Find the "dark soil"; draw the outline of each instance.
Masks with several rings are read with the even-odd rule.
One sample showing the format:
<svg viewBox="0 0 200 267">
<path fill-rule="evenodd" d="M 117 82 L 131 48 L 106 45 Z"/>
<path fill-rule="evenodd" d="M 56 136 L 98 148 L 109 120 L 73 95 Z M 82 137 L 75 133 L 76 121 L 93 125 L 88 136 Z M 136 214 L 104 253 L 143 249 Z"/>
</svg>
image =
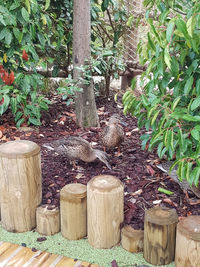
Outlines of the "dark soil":
<svg viewBox="0 0 200 267">
<path fill-rule="evenodd" d="M 156 154 L 141 150 L 141 145 L 140 136 L 145 132 L 137 129 L 137 120 L 130 116 L 124 116 L 122 106 L 120 102 L 116 103 L 112 97 L 108 100 L 101 98 L 96 99 L 101 128 L 95 128 L 81 129 L 76 126 L 75 119 L 74 110 L 72 106 L 68 107 L 59 97 L 54 96 L 48 112 L 43 112 L 42 117 L 42 126 L 28 128 L 16 129 L 13 119 L 9 111 L 0 118 L 0 142 L 12 140 L 24 139 L 33 141 L 41 146 L 43 192 L 42 204 L 46 204 L 59 205 L 60 190 L 65 185 L 71 183 L 82 183 L 86 185 L 89 180 L 96 175 L 105 174 L 113 175 L 119 178 L 125 186 L 124 201 L 124 212 L 125 218 L 124 223 L 132 225 L 136 229 L 143 229 L 145 210 L 157 205 L 161 205 L 171 208 L 175 208 L 178 214 L 179 218 L 190 215 L 200 215 L 200 205 L 194 195 L 190 194 L 189 197 L 194 199 L 192 206 L 187 196 L 181 189 L 179 185 L 172 180 L 169 176 L 158 169 L 156 165 L 160 162 Z M 121 147 L 121 156 L 117 157 L 117 150 L 113 150 L 107 151 L 110 156 L 109 162 L 113 166 L 111 171 L 101 162 L 97 160 L 91 163 L 78 162 L 78 169 L 74 169 L 68 160 L 63 155 L 56 155 L 53 151 L 49 151 L 41 145 L 70 135 L 81 136 L 92 143 L 94 147 L 104 150 L 99 140 L 99 134 L 106 122 L 113 113 L 119 113 L 127 124 L 125 128 L 126 136 L 125 140 Z M 158 192 L 159 187 L 172 191 L 173 195 L 169 196 L 165 194 Z"/>
</svg>

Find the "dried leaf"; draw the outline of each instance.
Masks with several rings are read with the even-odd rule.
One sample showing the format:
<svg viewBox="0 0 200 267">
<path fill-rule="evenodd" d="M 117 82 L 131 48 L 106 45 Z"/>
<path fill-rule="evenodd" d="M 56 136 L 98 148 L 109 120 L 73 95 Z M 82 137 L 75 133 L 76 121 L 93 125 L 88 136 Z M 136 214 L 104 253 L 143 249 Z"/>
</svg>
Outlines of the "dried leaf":
<svg viewBox="0 0 200 267">
<path fill-rule="evenodd" d="M 147 167 L 147 171 L 149 172 L 151 176 L 155 175 L 155 170 L 149 165 L 145 166 Z"/>
</svg>

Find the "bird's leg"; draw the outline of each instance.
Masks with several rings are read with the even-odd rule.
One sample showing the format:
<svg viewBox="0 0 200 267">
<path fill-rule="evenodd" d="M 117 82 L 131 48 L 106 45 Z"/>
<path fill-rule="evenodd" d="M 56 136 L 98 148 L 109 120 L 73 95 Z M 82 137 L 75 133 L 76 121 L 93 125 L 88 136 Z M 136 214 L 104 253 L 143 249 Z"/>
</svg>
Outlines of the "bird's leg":
<svg viewBox="0 0 200 267">
<path fill-rule="evenodd" d="M 74 168 L 75 169 L 79 168 L 77 167 L 75 161 L 72 161 L 72 164 Z"/>
<path fill-rule="evenodd" d="M 103 147 L 104 152 L 106 152 L 106 146 Z"/>
</svg>

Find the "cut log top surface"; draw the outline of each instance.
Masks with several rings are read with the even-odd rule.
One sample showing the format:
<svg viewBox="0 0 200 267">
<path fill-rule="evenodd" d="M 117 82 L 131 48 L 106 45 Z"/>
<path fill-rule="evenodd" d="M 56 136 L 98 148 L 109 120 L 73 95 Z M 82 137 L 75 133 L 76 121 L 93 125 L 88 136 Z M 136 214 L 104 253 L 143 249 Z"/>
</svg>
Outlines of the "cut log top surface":
<svg viewBox="0 0 200 267">
<path fill-rule="evenodd" d="M 69 184 L 65 186 L 61 189 L 61 195 L 68 198 L 68 197 L 71 198 L 82 198 L 86 197 L 86 191 L 87 189 L 85 185 L 78 183 L 71 183 L 73 184 Z"/>
<path fill-rule="evenodd" d="M 15 141 L 10 141 L 0 145 L 0 157 L 15 158 L 23 158 L 33 156 L 39 153 L 40 151 L 40 147 L 35 143 L 31 141 L 25 140 L 17 140 Z"/>
<path fill-rule="evenodd" d="M 122 182 L 117 178 L 111 175 L 98 175 L 100 176 L 96 176 L 91 179 L 88 184 L 89 184 L 92 189 L 98 189 L 98 191 L 107 192 L 111 191 L 112 190 L 121 186 L 123 186 Z"/>
<path fill-rule="evenodd" d="M 155 207 L 146 211 L 145 214 L 145 221 L 147 221 L 156 224 L 163 225 L 172 224 L 178 222 L 178 216 L 175 209 L 170 209 L 166 207 L 162 207 L 158 206 L 156 207 Z"/>
<path fill-rule="evenodd" d="M 200 216 L 190 216 L 180 221 L 177 226 L 178 231 L 180 231 L 183 235 L 192 239 L 196 241 L 200 241 Z"/>
</svg>

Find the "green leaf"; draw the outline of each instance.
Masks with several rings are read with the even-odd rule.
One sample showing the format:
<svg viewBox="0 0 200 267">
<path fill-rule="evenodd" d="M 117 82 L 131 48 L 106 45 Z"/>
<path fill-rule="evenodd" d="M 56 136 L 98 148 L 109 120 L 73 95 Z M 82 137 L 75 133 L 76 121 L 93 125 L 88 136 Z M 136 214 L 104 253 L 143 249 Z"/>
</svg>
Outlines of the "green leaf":
<svg viewBox="0 0 200 267">
<path fill-rule="evenodd" d="M 166 38 L 169 44 L 172 40 L 172 35 L 174 30 L 175 24 L 174 20 L 171 20 L 168 25 L 166 33 Z"/>
<path fill-rule="evenodd" d="M 20 111 L 18 111 L 15 115 L 15 122 L 19 121 L 19 120 L 22 116 L 24 114 Z"/>
<path fill-rule="evenodd" d="M 34 125 L 39 126 L 41 125 L 40 120 L 39 120 L 35 118 L 30 117 L 28 121 L 29 123 Z"/>
<path fill-rule="evenodd" d="M 191 109 L 192 111 L 196 109 L 200 106 L 200 96 L 196 98 L 195 98 L 191 105 Z"/>
<path fill-rule="evenodd" d="M 13 32 L 16 39 L 19 41 L 21 37 L 21 34 L 18 28 L 13 28 Z"/>
<path fill-rule="evenodd" d="M 185 38 L 188 38 L 188 34 L 186 24 L 184 20 L 180 18 L 176 20 L 176 25 L 178 29 L 183 35 Z"/>
<path fill-rule="evenodd" d="M 21 10 L 21 12 L 23 19 L 27 22 L 29 22 L 29 14 L 27 10 L 23 7 Z"/>
<path fill-rule="evenodd" d="M 143 94 L 142 93 L 141 98 L 143 103 L 145 107 L 149 105 L 149 103 L 147 97 Z"/>
<path fill-rule="evenodd" d="M 18 129 L 21 125 L 25 120 L 26 119 L 22 118 L 18 120 L 16 124 L 16 126 Z"/>
<path fill-rule="evenodd" d="M 181 117 L 185 120 L 188 121 L 195 121 L 193 122 L 197 121 L 200 121 L 200 117 L 198 116 L 193 116 L 189 114 L 185 114 Z"/>
<path fill-rule="evenodd" d="M 147 35 L 148 37 L 148 43 L 151 48 L 155 53 L 156 51 L 156 49 L 154 44 L 150 36 L 149 31 Z"/>
<path fill-rule="evenodd" d="M 197 187 L 199 183 L 200 175 L 200 167 L 196 167 L 195 170 L 196 168 L 195 172 L 194 185 Z"/>
<path fill-rule="evenodd" d="M 153 125 L 158 116 L 158 115 L 160 112 L 160 110 L 157 110 L 154 115 L 151 121 L 151 125 Z"/>
<path fill-rule="evenodd" d="M 200 80 L 199 78 L 196 82 L 196 86 L 195 84 L 197 95 L 200 95 Z"/>
<path fill-rule="evenodd" d="M 173 195 L 174 193 L 173 192 L 160 187 L 158 188 L 158 192 L 163 193 L 167 195 Z"/>
<path fill-rule="evenodd" d="M 46 0 L 45 6 L 45 10 L 47 10 L 49 8 L 50 4 L 50 0 Z"/>
<path fill-rule="evenodd" d="M 164 51 L 164 60 L 169 69 L 171 69 L 171 58 L 169 53 L 169 49 L 167 46 Z"/>
<path fill-rule="evenodd" d="M 187 22 L 186 24 L 187 28 L 187 30 L 190 36 L 193 37 L 193 35 L 195 27 L 195 16 L 191 16 Z"/>
<path fill-rule="evenodd" d="M 184 88 L 184 94 L 187 95 L 188 95 L 190 91 L 192 88 L 193 83 L 194 79 L 192 75 L 187 81 Z"/>
<path fill-rule="evenodd" d="M 5 37 L 5 41 L 7 45 L 11 45 L 10 44 L 12 40 L 12 33 L 9 31 L 8 31 L 6 36 Z"/>
<path fill-rule="evenodd" d="M 196 140 L 199 141 L 200 138 L 199 131 L 195 129 L 192 129 L 191 132 L 192 137 Z"/>
<path fill-rule="evenodd" d="M 27 8 L 29 15 L 31 13 L 30 6 L 30 0 L 25 0 L 25 4 Z"/>
<path fill-rule="evenodd" d="M 14 97 L 12 97 L 10 103 L 11 101 L 11 105 L 12 113 L 15 114 L 17 110 L 17 99 Z"/>
<path fill-rule="evenodd" d="M 174 110 L 178 104 L 181 98 L 181 96 L 179 96 L 175 98 L 172 105 L 172 111 L 174 111 Z"/>
</svg>

